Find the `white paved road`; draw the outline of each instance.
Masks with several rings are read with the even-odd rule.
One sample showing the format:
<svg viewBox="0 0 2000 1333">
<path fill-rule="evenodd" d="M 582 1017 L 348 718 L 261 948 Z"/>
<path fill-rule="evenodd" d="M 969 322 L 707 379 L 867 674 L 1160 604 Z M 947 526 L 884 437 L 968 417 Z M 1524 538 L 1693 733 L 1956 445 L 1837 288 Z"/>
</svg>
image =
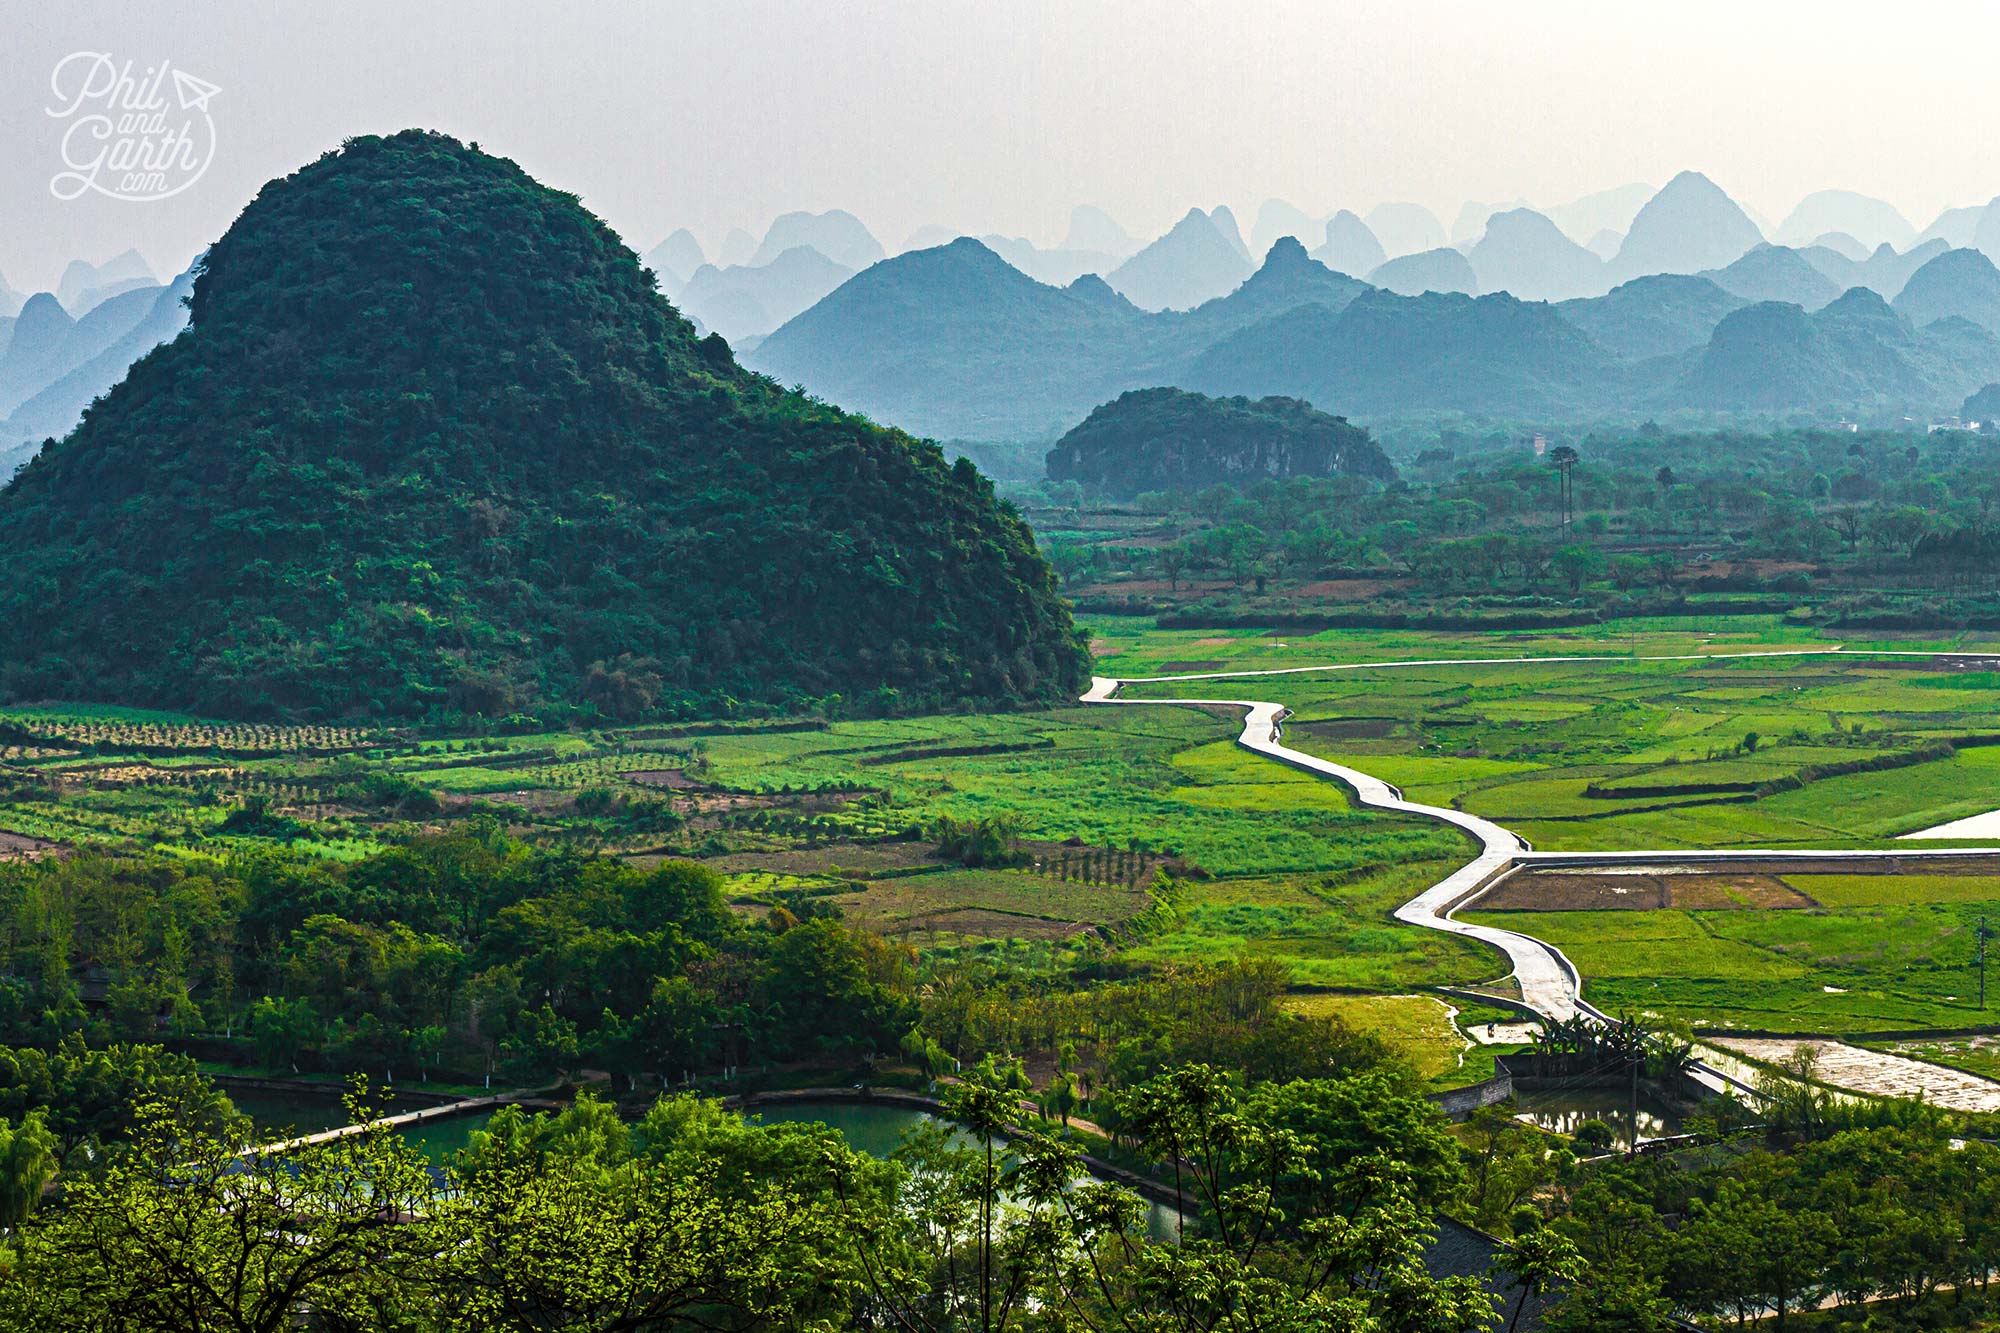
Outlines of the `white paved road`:
<svg viewBox="0 0 2000 1333">
<path fill-rule="evenodd" d="M 1338 780 L 1350 787 L 1363 805 L 1441 820 L 1465 831 L 1481 844 L 1479 855 L 1451 875 L 1396 910 L 1398 920 L 1476 939 L 1498 948 L 1510 961 L 1525 1003 L 1545 1016 L 1571 1018 L 1580 1009 L 1579 981 L 1565 958 L 1553 946 L 1520 933 L 1457 921 L 1448 912 L 1458 902 L 1511 865 L 1527 849 L 1520 837 L 1490 821 L 1464 812 L 1406 801 L 1398 789 L 1367 773 L 1287 747 L 1282 742 L 1282 707 L 1272 702 L 1234 699 L 1131 700 L 1117 697 L 1122 680 L 1097 676 L 1083 702 L 1146 705 L 1168 704 L 1226 706 L 1245 710 L 1239 745 L 1302 770 Z"/>
<path fill-rule="evenodd" d="M 1756 849 L 1598 853 L 1535 853 L 1519 836 L 1493 822 L 1462 811 L 1406 801 L 1400 790 L 1371 774 L 1284 746 L 1281 726 L 1288 711 L 1274 702 L 1223 698 L 1126 699 L 1118 695 L 1124 685 L 1261 678 L 1350 670 L 1498 664 L 1663 661 L 1824 656 L 1862 656 L 1988 659 L 1993 652 L 1855 651 L 1838 646 L 1821 649 L 1786 649 L 1653 656 L 1589 655 L 1394 660 L 1134 678 L 1095 677 L 1082 702 L 1098 704 L 1222 706 L 1244 710 L 1244 726 L 1238 742 L 1246 748 L 1299 769 L 1343 782 L 1365 806 L 1441 820 L 1463 830 L 1480 844 L 1477 857 L 1396 910 L 1401 921 L 1483 941 L 1508 957 L 1525 1003 L 1541 1015 L 1560 1019 L 1583 1013 L 1601 1019 L 1606 1017 L 1581 997 L 1581 976 L 1557 947 L 1522 933 L 1456 921 L 1450 913 L 1470 896 L 1515 865 L 1530 863 L 1623 863 L 1753 860 L 1868 859 L 1994 855 L 1991 849 L 1941 849 L 1926 851 Z"/>
</svg>

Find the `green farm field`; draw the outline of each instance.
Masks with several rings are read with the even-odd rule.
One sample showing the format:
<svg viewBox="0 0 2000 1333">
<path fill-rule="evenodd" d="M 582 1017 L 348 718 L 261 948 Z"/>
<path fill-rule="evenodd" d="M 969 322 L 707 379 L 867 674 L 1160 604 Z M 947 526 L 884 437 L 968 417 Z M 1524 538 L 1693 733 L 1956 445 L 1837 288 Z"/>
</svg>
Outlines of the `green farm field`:
<svg viewBox="0 0 2000 1333">
<path fill-rule="evenodd" d="M 1428 1081 L 1454 1081 L 1465 1060 L 1467 1041 L 1452 1020 L 1448 1006 L 1433 997 L 1417 995 L 1377 995 L 1310 994 L 1291 997 L 1286 1008 L 1311 1017 L 1334 1017 L 1354 1028 L 1379 1037 L 1408 1058 L 1420 1077 Z"/>
<path fill-rule="evenodd" d="M 1562 629 L 1453 631 L 1413 629 L 1160 629 L 1147 617 L 1087 616 L 1078 620 L 1090 635 L 1098 673 L 1128 678 L 1210 672 L 1292 669 L 1347 662 L 1565 655 L 1596 656 L 1663 655 L 1734 651 L 1828 648 L 2000 652 L 2000 634 L 1988 632 L 1887 633 L 1879 631 L 1842 632 L 1791 622 L 1775 615 L 1686 615 L 1632 618 Z"/>
<path fill-rule="evenodd" d="M 1545 850 L 1872 846 L 1930 826 L 2000 806 L 2000 691 L 1987 671 L 1961 671 L 1925 659 L 1818 656 L 1634 662 L 1629 633 L 1618 642 L 1624 660 L 1394 666 L 1217 681 L 1150 682 L 1128 686 L 1124 698 L 1245 696 L 1279 701 L 1293 710 L 1286 737 L 1297 748 L 1352 764 L 1400 786 L 1411 800 L 1460 808 L 1495 819 Z M 1656 657 L 1691 648 L 1682 634 L 1669 633 L 1639 639 L 1637 652 Z M 1710 654 L 1757 650 L 1747 631 L 1697 647 Z M 1471 656 L 1460 636 L 1430 636 L 1437 656 Z M 1520 651 L 1569 651 L 1578 645 L 1537 641 Z M 1370 643 L 1329 659 L 1349 661 L 1382 645 Z"/>
<path fill-rule="evenodd" d="M 1979 904 L 1920 904 L 1817 910 L 1746 911 L 1466 912 L 1460 918 L 1525 931 L 1561 947 L 1583 975 L 1585 996 L 1607 1012 L 1678 1019 L 1700 1026 L 1794 1032 L 1841 1033 L 1975 1027 L 1988 1021 L 1976 1005 L 1975 934 Z"/>
<path fill-rule="evenodd" d="M 1260 957 L 1284 963 L 1295 985 L 1366 995 L 1493 982 L 1501 960 L 1474 943 L 1394 922 L 1392 910 L 1464 861 L 1471 844 L 1436 823 L 1355 809 L 1343 788 L 1241 751 L 1231 710 L 1076 706 L 1040 712 L 834 721 L 726 722 L 481 737 L 248 727 L 165 714 L 65 706 L 0 714 L 0 831 L 46 844 L 215 856 L 281 846 L 296 854 L 350 859 L 392 844 L 414 829 L 477 817 L 497 820 L 516 836 L 644 860 L 687 854 L 715 862 L 743 911 L 814 898 L 922 950 L 1012 939 L 1044 949 L 1094 940 L 1139 967 Z M 1483 813 L 1548 849 L 1864 846 L 2000 805 L 1998 677 L 1990 666 L 1847 655 L 1727 659 L 1714 654 L 1835 647 L 2000 654 L 2000 636 L 1840 639 L 1772 617 L 1694 617 L 1535 633 L 1161 631 L 1138 619 L 1090 618 L 1100 671 L 1140 675 L 1447 659 L 1443 663 L 1130 686 L 1126 698 L 1246 697 L 1286 703 L 1289 743 L 1380 775 L 1417 800 Z M 1797 876 L 1810 910 L 1493 913 L 1570 951 L 1598 1004 L 1724 1026 L 1841 1032 L 1973 1025 L 1970 930 L 1983 910 L 2000 917 L 2000 882 L 1953 876 Z M 923 835 L 940 820 L 999 820 L 1032 851 L 1034 865 L 978 869 L 941 864 Z M 1118 875 L 1071 877 L 1057 855 L 1116 860 Z M 1582 662 L 1459 662 L 1528 655 L 1586 656 Z M 1151 868 L 1168 863 L 1176 878 L 1161 898 Z M 268 825 L 242 816 L 253 801 L 277 817 Z"/>
</svg>

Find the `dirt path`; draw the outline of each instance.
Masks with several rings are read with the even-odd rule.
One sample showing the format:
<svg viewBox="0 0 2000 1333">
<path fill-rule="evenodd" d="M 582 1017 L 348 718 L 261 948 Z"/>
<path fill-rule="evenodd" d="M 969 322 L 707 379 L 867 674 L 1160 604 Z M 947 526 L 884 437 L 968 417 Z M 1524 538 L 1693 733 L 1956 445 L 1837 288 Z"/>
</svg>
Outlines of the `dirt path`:
<svg viewBox="0 0 2000 1333">
<path fill-rule="evenodd" d="M 1887 1097 L 1923 1097 L 1932 1104 L 1954 1110 L 1972 1112 L 2000 1110 L 2000 1084 L 1973 1075 L 1900 1056 L 1873 1051 L 1830 1040 L 1815 1038 L 1744 1038 L 1718 1037 L 1706 1039 L 1712 1044 L 1756 1060 L 1774 1064 L 1787 1059 L 1803 1048 L 1812 1049 L 1817 1055 L 1816 1077 L 1830 1085 L 1866 1094 Z"/>
</svg>

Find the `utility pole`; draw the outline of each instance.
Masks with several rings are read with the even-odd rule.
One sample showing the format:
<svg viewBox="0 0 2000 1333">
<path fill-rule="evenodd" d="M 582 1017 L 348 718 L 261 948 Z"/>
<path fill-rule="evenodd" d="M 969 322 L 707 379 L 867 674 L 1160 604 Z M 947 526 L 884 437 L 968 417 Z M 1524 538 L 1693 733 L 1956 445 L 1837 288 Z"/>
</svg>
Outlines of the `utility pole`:
<svg viewBox="0 0 2000 1333">
<path fill-rule="evenodd" d="M 1631 1063 L 1630 1110 L 1628 1126 L 1628 1155 L 1636 1155 L 1639 1144 L 1639 1076 L 1640 1062 L 1635 1058 Z"/>
<path fill-rule="evenodd" d="M 1985 995 L 1986 967 L 1986 944 L 1988 937 L 1986 917 L 1983 913 L 1979 919 L 1977 933 L 1978 983 L 1978 1007 L 1983 1012 L 1986 1007 Z"/>
</svg>

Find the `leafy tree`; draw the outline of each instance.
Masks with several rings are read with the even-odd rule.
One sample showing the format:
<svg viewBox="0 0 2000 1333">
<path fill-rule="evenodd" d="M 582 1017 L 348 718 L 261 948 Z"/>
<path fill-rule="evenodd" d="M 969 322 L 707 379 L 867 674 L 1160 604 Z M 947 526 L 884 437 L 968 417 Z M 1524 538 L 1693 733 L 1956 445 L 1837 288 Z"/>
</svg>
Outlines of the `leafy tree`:
<svg viewBox="0 0 2000 1333">
<path fill-rule="evenodd" d="M 1497 1265 L 1519 1292 L 1506 1326 L 1507 1333 L 1514 1333 L 1529 1298 L 1576 1282 L 1583 1273 L 1582 1260 L 1575 1247 L 1563 1234 L 1551 1228 L 1538 1227 L 1514 1238 L 1503 1247 Z"/>
<path fill-rule="evenodd" d="M 1596 1272 L 1568 1290 L 1543 1317 L 1542 1326 L 1551 1333 L 1664 1333 L 1677 1326 L 1671 1322 L 1669 1302 L 1660 1296 L 1658 1280 L 1626 1262 L 1605 1271 Z"/>
<path fill-rule="evenodd" d="M 831 1205 L 834 1178 L 846 1178 L 871 1214 L 885 1203 L 883 1170 L 840 1146 L 836 1138 L 763 1131 L 686 1099 L 663 1099 L 637 1128 L 626 1125 L 609 1105 L 586 1098 L 558 1116 L 528 1116 L 508 1107 L 476 1139 L 461 1165 L 452 1197 L 440 1203 L 430 1226 L 439 1257 L 431 1282 L 439 1303 L 439 1326 L 535 1331 L 553 1328 L 611 1330 L 673 1326 L 738 1329 L 809 1321 L 849 1306 L 860 1285 L 850 1244 Z"/>
<path fill-rule="evenodd" d="M 15 1227 L 27 1220 L 40 1203 L 44 1190 L 56 1177 L 60 1160 L 59 1144 L 47 1125 L 47 1111 L 38 1109 L 29 1112 L 17 1122 L 0 1121 L 0 1227 Z"/>
<path fill-rule="evenodd" d="M 422 1214 L 432 1204 L 431 1176 L 410 1145 L 385 1128 L 274 1159 L 242 1159 L 240 1143 L 156 1103 L 137 1107 L 138 1125 L 128 1151 L 112 1159 L 102 1174 L 66 1177 L 62 1207 L 44 1212 L 21 1229 L 14 1268 L 0 1278 L 0 1324 L 25 1331 L 88 1328 L 174 1329 L 194 1333 L 287 1333 L 305 1308 L 335 1327 L 397 1327 L 413 1321 L 429 1302 L 412 1275 L 433 1250 L 422 1227 L 383 1222 Z"/>
<path fill-rule="evenodd" d="M 1571 545 L 1559 549 L 1551 559 L 1559 575 L 1568 583 L 1573 594 L 1581 591 L 1583 583 L 1604 567 L 1604 559 L 1598 548 L 1582 545 Z"/>
<path fill-rule="evenodd" d="M 238 1124 L 233 1108 L 192 1059 L 151 1046 L 122 1045 L 91 1047 L 74 1034 L 53 1050 L 0 1047 L 0 1117 L 23 1125 L 38 1115 L 41 1130 L 52 1137 L 57 1164 L 65 1167 L 115 1150 L 136 1130 L 140 1108 L 156 1107 L 208 1135 L 228 1136 Z"/>
<path fill-rule="evenodd" d="M 1409 1169 L 1384 1153 L 1342 1158 L 1339 1147 L 1275 1123 L 1212 1068 L 1191 1065 L 1133 1091 L 1124 1110 L 1129 1132 L 1149 1160 L 1159 1163 L 1198 1205 L 1203 1223 L 1177 1245 L 1153 1248 L 1138 1256 L 1134 1285 L 1161 1302 L 1168 1325 L 1188 1329 L 1299 1329 L 1338 1326 L 1461 1331 L 1483 1325 L 1492 1312 L 1484 1291 L 1470 1278 L 1433 1279 L 1420 1261 L 1426 1216 L 1415 1200 Z M 1281 1204 L 1289 1185 L 1320 1179 L 1315 1206 L 1288 1209 Z M 1328 1199 L 1345 1199 L 1346 1206 L 1324 1207 Z"/>
</svg>

